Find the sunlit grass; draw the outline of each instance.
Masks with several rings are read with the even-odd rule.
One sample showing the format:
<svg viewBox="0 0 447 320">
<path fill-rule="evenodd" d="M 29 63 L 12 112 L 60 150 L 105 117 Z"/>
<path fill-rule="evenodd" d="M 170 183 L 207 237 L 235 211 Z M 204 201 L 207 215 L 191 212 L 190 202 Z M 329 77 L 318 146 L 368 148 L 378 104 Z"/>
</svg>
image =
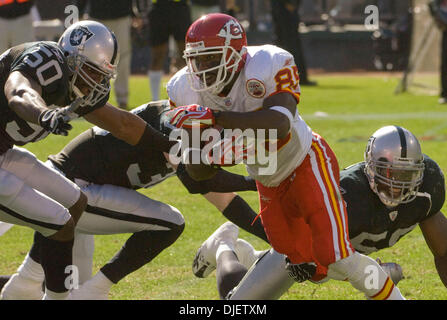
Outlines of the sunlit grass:
<svg viewBox="0 0 447 320">
<path fill-rule="evenodd" d="M 447 167 L 447 156 L 445 149 L 447 134 L 447 108 L 437 104 L 437 97 L 406 94 L 394 95 L 394 91 L 399 79 L 395 76 L 367 76 L 314 76 L 319 85 L 315 87 L 303 87 L 299 112 L 312 128 L 326 139 L 337 155 L 341 167 L 363 160 L 363 153 L 368 136 L 381 126 L 392 124 L 401 125 L 412 131 L 420 138 L 423 150 L 446 171 Z M 218 299 L 215 276 L 200 280 L 194 277 L 191 271 L 192 260 L 198 247 L 226 219 L 200 195 L 190 195 L 177 179 L 173 177 L 151 189 L 140 191 L 150 197 L 168 203 L 178 208 L 186 218 L 186 228 L 180 239 L 150 263 L 127 277 L 111 289 L 111 299 Z M 420 231 L 417 227 L 393 247 L 372 255 L 388 262 L 396 262 L 402 265 L 406 277 L 398 284 L 402 292 L 409 299 L 447 299 L 447 291 L 440 281 L 433 263 L 433 258 Z M 13 273 L 22 261 L 32 242 L 32 230 L 17 226 L 0 238 L 0 274 Z M 323 285 L 316 285 L 309 283 L 294 285 L 282 299 L 364 299 L 363 295 L 351 287 L 348 283 L 331 281 Z M 58 152 L 71 139 L 91 125 L 81 119 L 75 122 L 69 137 L 50 136 L 42 142 L 26 146 L 43 161 L 50 154 Z M 94 267 L 94 273 L 115 254 L 129 236 L 128 234 L 109 236 L 96 236 L 96 245 Z M 147 77 L 133 77 L 130 83 L 130 106 L 135 107 L 146 102 L 151 98 Z M 264 242 L 242 231 L 241 236 L 254 244 L 257 249 L 268 248 Z M 246 192 L 241 194 L 254 209 L 258 210 L 257 193 Z M 246 174 L 243 165 L 231 169 Z M 344 120 L 333 116 L 335 115 L 345 115 Z M 315 116 L 316 111 L 321 115 L 327 115 L 322 117 Z M 166 99 L 166 92 L 161 96 Z M 112 93 L 111 102 L 115 101 Z M 435 116 L 429 117 L 430 112 Z M 368 114 L 368 118 L 361 117 Z"/>
</svg>

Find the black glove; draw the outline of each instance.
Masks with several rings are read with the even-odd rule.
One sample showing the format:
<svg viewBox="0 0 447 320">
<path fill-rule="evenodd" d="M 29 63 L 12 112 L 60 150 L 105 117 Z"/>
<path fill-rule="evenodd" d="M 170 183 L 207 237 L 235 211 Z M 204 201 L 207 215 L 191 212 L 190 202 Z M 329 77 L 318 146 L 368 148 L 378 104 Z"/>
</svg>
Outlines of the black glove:
<svg viewBox="0 0 447 320">
<path fill-rule="evenodd" d="M 312 278 L 316 271 L 316 267 L 317 267 L 315 263 L 310 263 L 292 264 L 288 258 L 286 258 L 286 269 L 289 274 L 289 276 L 297 282 L 299 283 L 303 282 Z"/>
<path fill-rule="evenodd" d="M 57 135 L 61 135 L 66 136 L 68 135 L 68 131 L 72 129 L 72 126 L 67 122 L 70 120 L 68 116 L 65 108 L 58 108 L 54 109 L 49 109 L 44 111 L 40 114 L 38 119 L 39 125 L 47 131 Z"/>
</svg>

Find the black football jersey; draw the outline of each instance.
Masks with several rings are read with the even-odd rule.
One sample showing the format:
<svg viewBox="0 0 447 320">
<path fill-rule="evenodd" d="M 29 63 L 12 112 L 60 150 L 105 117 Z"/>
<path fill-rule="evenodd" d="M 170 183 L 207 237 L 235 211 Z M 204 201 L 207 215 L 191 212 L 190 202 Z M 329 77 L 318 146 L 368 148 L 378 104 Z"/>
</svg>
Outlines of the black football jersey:
<svg viewBox="0 0 447 320">
<path fill-rule="evenodd" d="M 364 162 L 357 163 L 341 171 L 340 184 L 342 194 L 347 206 L 349 231 L 351 242 L 355 249 L 362 253 L 368 254 L 375 251 L 392 246 L 403 236 L 415 228 L 417 224 L 439 212 L 444 204 L 445 196 L 445 186 L 443 174 L 437 163 L 425 155 L 424 159 L 425 167 L 423 182 L 419 189 L 417 196 L 413 201 L 390 208 L 384 205 L 370 187 L 369 182 L 364 172 L 365 166 Z"/>
<path fill-rule="evenodd" d="M 69 92 L 69 78 L 71 73 L 68 67 L 64 56 L 57 43 L 48 41 L 41 41 L 22 44 L 9 49 L 0 56 L 0 154 L 15 145 L 24 145 L 30 142 L 39 141 L 48 135 L 48 132 L 43 129 L 39 125 L 27 122 L 20 118 L 13 110 L 9 108 L 4 92 L 5 83 L 10 73 L 14 71 L 19 71 L 39 83 L 42 89 L 42 97 L 49 108 L 64 107 L 70 104 L 73 100 Z M 108 96 L 94 106 L 82 107 L 77 110 L 78 115 L 84 115 L 104 105 L 108 101 Z"/>
<path fill-rule="evenodd" d="M 98 184 L 110 184 L 135 189 L 152 186 L 175 174 L 175 171 L 167 161 L 162 152 L 154 148 L 148 148 L 143 151 L 138 148 L 116 138 L 107 131 L 94 127 L 84 132 L 69 143 L 62 151 L 55 155 L 51 155 L 49 159 L 71 179 L 76 178 Z M 140 117 L 157 130 L 164 131 L 162 118 L 165 113 L 170 110 L 169 103 L 165 101 L 146 104 L 131 111 Z"/>
</svg>

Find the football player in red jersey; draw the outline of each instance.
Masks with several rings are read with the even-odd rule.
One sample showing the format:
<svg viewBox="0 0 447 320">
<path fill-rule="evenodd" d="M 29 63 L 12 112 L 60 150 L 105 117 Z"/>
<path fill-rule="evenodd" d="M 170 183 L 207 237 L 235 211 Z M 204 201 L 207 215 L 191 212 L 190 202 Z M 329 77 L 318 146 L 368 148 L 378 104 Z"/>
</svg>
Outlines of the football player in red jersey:
<svg viewBox="0 0 447 320">
<path fill-rule="evenodd" d="M 206 126 L 217 125 L 227 129 L 274 131 L 277 137 L 275 158 L 267 169 L 258 161 L 247 163 L 247 172 L 256 180 L 260 199 L 260 217 L 270 243 L 274 249 L 288 257 L 288 268 L 298 282 L 309 279 L 317 281 L 327 276 L 337 280 L 348 280 L 354 287 L 375 299 L 403 299 L 401 293 L 381 267 L 372 259 L 354 251 L 349 239 L 346 209 L 339 190 L 339 168 L 335 155 L 322 137 L 313 132 L 300 116 L 296 107 L 300 97 L 299 72 L 290 53 L 274 45 L 248 46 L 244 29 L 235 18 L 222 14 L 209 14 L 195 21 L 188 30 L 184 55 L 188 65 L 172 77 L 167 85 L 168 95 L 174 106 L 197 104 L 188 108 L 181 108 L 174 124 L 183 127 L 192 127 L 195 120 Z M 199 180 L 213 174 L 204 164 L 190 164 L 185 166 L 193 178 Z M 367 274 L 363 272 L 369 265 L 377 268 L 379 275 L 379 285 L 371 288 L 364 285 Z M 214 247 L 198 251 L 195 261 L 195 270 L 201 273 L 208 262 L 204 251 L 218 250 Z M 225 233 L 230 237 L 235 237 L 229 228 Z M 306 265 L 309 269 L 303 274 L 301 265 Z M 269 144 L 268 153 L 274 153 Z M 272 140 L 272 136 L 264 135 Z"/>
</svg>

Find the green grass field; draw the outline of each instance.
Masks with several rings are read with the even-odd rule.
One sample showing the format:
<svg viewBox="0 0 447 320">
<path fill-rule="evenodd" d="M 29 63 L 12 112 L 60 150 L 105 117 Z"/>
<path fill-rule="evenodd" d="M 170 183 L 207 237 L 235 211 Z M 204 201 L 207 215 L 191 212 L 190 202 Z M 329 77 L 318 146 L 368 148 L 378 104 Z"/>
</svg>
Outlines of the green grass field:
<svg viewBox="0 0 447 320">
<path fill-rule="evenodd" d="M 342 75 L 314 76 L 319 85 L 315 87 L 303 87 L 299 112 L 312 128 L 326 139 L 337 155 L 341 167 L 363 160 L 363 153 L 368 136 L 381 126 L 393 124 L 405 127 L 417 135 L 421 142 L 423 151 L 438 163 L 443 170 L 447 170 L 446 142 L 447 138 L 447 106 L 437 105 L 437 97 L 405 94 L 394 95 L 394 90 L 399 80 L 396 76 L 372 75 Z M 112 289 L 110 299 L 149 299 L 153 300 L 212 299 L 218 299 L 215 276 L 204 279 L 195 278 L 191 271 L 192 260 L 198 247 L 213 231 L 225 221 L 222 215 L 200 195 L 190 195 L 176 178 L 171 178 L 156 187 L 141 192 L 152 198 L 168 203 L 178 208 L 185 216 L 186 228 L 179 240 L 149 264 L 127 277 Z M 402 239 L 392 248 L 374 254 L 373 258 L 379 257 L 386 262 L 395 262 L 402 265 L 405 277 L 399 284 L 400 291 L 409 299 L 447 299 L 447 291 L 439 279 L 429 250 L 420 231 L 416 229 Z M 27 228 L 15 226 L 0 239 L 0 274 L 12 274 L 20 264 L 30 247 L 33 232 Z M 306 284 L 296 284 L 281 299 L 337 299 L 357 300 L 365 298 L 347 283 L 332 281 L 322 285 Z M 42 160 L 49 154 L 57 152 L 70 140 L 91 125 L 83 121 L 76 121 L 69 137 L 50 136 L 42 142 L 26 146 Z M 94 273 L 113 256 L 129 235 L 96 236 Z M 130 84 L 131 91 L 130 104 L 135 107 L 148 101 L 150 97 L 147 77 L 133 77 Z M 266 244 L 241 230 L 240 236 L 252 242 L 258 250 L 267 248 Z M 258 209 L 257 194 L 253 192 L 241 193 L 254 209 Z M 231 169 L 245 174 L 244 166 L 238 166 Z"/>
</svg>

